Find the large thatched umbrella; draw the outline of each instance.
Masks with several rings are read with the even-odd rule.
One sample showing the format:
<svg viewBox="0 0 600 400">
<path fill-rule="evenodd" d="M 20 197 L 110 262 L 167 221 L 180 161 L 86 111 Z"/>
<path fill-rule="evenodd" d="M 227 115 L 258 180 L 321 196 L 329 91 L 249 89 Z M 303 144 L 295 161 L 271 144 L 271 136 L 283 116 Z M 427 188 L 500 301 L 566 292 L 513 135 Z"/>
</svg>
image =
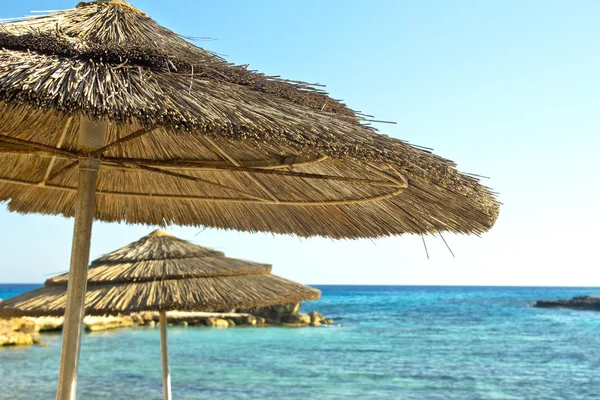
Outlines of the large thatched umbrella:
<svg viewBox="0 0 600 400">
<path fill-rule="evenodd" d="M 228 63 L 217 56 L 193 45 L 120 0 L 80 3 L 77 8 L 0 25 L 0 201 L 7 201 L 10 211 L 76 216 L 58 392 L 58 399 L 74 398 L 92 220 L 121 221 L 132 223 L 187 225 L 337 238 L 361 238 L 410 233 L 425 234 L 443 231 L 478 234 L 489 230 L 496 220 L 499 206 L 490 191 L 473 177 L 460 174 L 451 162 L 403 142 L 378 134 L 364 123 L 361 116 L 313 86 L 266 76 Z"/>
<path fill-rule="evenodd" d="M 226 257 L 220 252 L 193 244 L 158 230 L 133 243 L 93 261 L 89 269 L 85 311 L 86 315 L 104 315 L 127 314 L 145 311 L 158 311 L 160 316 L 161 348 L 163 367 L 163 387 L 165 399 L 171 399 L 171 391 L 167 345 L 167 311 L 212 311 L 221 309 L 261 307 L 319 299 L 320 291 L 270 274 L 272 266 Z M 0 308 L 0 316 L 59 316 L 64 314 L 67 301 L 67 285 L 69 273 L 46 280 L 45 287 L 9 299 Z"/>
</svg>

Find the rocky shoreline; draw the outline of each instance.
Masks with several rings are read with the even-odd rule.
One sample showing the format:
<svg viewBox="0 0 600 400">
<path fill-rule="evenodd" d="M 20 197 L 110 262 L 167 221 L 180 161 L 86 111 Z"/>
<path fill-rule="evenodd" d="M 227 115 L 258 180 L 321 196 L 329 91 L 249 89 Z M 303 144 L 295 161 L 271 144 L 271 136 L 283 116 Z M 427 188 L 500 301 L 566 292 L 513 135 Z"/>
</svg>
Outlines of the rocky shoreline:
<svg viewBox="0 0 600 400">
<path fill-rule="evenodd" d="M 333 320 L 325 317 L 315 311 L 308 313 L 299 313 L 301 303 L 289 304 L 245 310 L 240 309 L 226 310 L 211 313 L 203 312 L 168 312 L 167 317 L 167 324 L 175 326 L 198 326 L 222 328 L 258 326 L 265 327 L 271 326 L 298 327 L 329 325 L 333 325 Z M 61 331 L 63 323 L 63 317 L 46 317 L 36 318 L 24 317 L 5 320 L 0 319 L 0 346 L 22 346 L 35 344 L 42 345 L 40 333 L 54 332 Z M 84 324 L 86 330 L 92 332 L 139 326 L 156 327 L 159 323 L 159 312 L 146 312 L 127 316 L 85 317 Z"/>
<path fill-rule="evenodd" d="M 600 311 L 600 296 L 580 296 L 567 300 L 539 301 L 537 301 L 534 307 L 543 308 L 563 308 L 579 310 L 587 310 Z"/>
</svg>

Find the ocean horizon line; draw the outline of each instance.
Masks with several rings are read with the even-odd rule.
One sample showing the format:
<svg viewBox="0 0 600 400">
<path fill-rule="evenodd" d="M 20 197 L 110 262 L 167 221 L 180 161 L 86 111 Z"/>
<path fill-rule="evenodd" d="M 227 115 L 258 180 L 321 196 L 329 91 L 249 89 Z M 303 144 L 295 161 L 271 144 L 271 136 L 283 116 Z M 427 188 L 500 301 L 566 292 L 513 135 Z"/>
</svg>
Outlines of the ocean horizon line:
<svg viewBox="0 0 600 400">
<path fill-rule="evenodd" d="M 310 283 L 309 286 L 322 287 L 335 287 L 339 288 L 348 287 L 358 287 L 367 288 L 371 287 L 375 288 L 379 287 L 396 288 L 497 288 L 501 289 L 504 288 L 508 289 L 513 288 L 541 288 L 557 288 L 580 289 L 600 289 L 600 286 L 558 285 L 493 285 L 465 284 L 461 285 L 457 284 L 451 284 L 447 285 L 439 284 L 322 284 Z M 44 282 L 0 282 L 0 285 L 25 286 L 44 285 Z"/>
</svg>

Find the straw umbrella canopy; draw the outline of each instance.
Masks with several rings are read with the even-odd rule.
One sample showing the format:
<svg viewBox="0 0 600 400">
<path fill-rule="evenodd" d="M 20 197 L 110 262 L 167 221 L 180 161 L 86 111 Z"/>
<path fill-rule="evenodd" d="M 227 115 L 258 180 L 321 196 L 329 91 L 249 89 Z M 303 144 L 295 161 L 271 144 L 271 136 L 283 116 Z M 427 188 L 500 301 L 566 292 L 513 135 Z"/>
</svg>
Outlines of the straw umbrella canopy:
<svg viewBox="0 0 600 400">
<path fill-rule="evenodd" d="M 369 238 L 408 233 L 425 234 L 443 231 L 480 234 L 492 228 L 500 207 L 490 190 L 473 177 L 459 173 L 452 162 L 423 149 L 377 133 L 363 116 L 328 96 L 319 86 L 267 76 L 229 63 L 154 22 L 148 16 L 120 0 L 80 3 L 75 9 L 0 24 L 0 201 L 6 201 L 9 211 L 75 216 L 71 270 L 57 398 L 74 398 L 92 220 L 164 225 L 173 224 L 337 238 Z"/>
<path fill-rule="evenodd" d="M 166 311 L 213 311 L 223 309 L 261 307 L 319 299 L 320 291 L 271 274 L 271 266 L 248 261 L 225 257 L 223 253 L 182 240 L 158 230 L 133 243 L 93 261 L 89 267 L 88 286 L 85 305 L 87 315 L 127 314 L 145 311 L 158 311 L 160 315 L 161 345 L 163 362 L 163 386 L 165 399 L 171 399 L 170 380 L 167 350 Z M 65 313 L 68 273 L 48 279 L 44 287 L 9 299 L 0 307 L 0 316 L 59 316 Z"/>
<path fill-rule="evenodd" d="M 110 315 L 127 314 L 150 311 L 164 312 L 169 311 L 184 311 L 207 312 L 235 308 L 249 309 L 319 299 L 320 291 L 279 277 L 271 274 L 271 265 L 226 257 L 223 252 L 200 246 L 157 230 L 122 248 L 94 260 L 89 267 L 85 309 L 86 315 Z M 0 316 L 24 316 L 35 317 L 64 315 L 69 273 L 47 279 L 44 287 L 6 300 L 0 308 Z"/>
<path fill-rule="evenodd" d="M 498 204 L 489 191 L 474 178 L 457 173 L 453 163 L 396 139 L 380 135 L 362 123 L 359 115 L 316 88 L 249 71 L 243 66 L 230 65 L 218 57 L 191 44 L 131 7 L 115 2 L 81 3 L 78 8 L 0 25 L 0 107 L 2 166 L 0 173 L 0 196 L 12 211 L 74 216 L 77 193 L 77 160 L 86 157 L 100 161 L 94 219 L 135 223 L 210 226 L 219 228 L 338 238 L 368 238 L 407 233 L 427 234 L 442 231 L 479 234 L 488 230 L 497 218 Z M 80 129 L 88 125 L 81 116 L 105 123 L 94 136 L 98 143 L 81 144 Z"/>
</svg>

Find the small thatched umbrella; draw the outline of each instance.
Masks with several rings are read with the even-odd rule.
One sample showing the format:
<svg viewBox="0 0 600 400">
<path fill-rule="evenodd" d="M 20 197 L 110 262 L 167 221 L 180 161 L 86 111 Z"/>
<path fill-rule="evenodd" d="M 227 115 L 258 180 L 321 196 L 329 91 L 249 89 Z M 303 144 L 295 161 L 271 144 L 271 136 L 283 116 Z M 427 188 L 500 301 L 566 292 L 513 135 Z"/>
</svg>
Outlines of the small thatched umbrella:
<svg viewBox="0 0 600 400">
<path fill-rule="evenodd" d="M 407 233 L 427 234 L 442 231 L 479 234 L 491 228 L 497 218 L 499 206 L 491 192 L 473 177 L 458 173 L 453 163 L 425 150 L 379 134 L 363 123 L 363 117 L 312 85 L 266 76 L 232 64 L 190 43 L 121 0 L 82 2 L 74 9 L 0 25 L 0 201 L 7 201 L 10 211 L 75 216 L 75 223 L 58 392 L 58 399 L 74 399 L 92 220 L 164 225 L 175 224 L 337 238 L 370 238 Z"/>
<path fill-rule="evenodd" d="M 161 344 L 163 367 L 163 386 L 165 399 L 171 399 L 170 380 L 167 347 L 167 311 L 212 311 L 221 309 L 261 307 L 319 299 L 320 291 L 270 274 L 272 266 L 226 257 L 220 252 L 193 244 L 158 230 L 133 243 L 93 261 L 89 269 L 85 313 L 89 315 L 106 315 L 127 314 L 145 311 L 158 311 L 160 315 Z M 68 273 L 47 280 L 44 287 L 7 300 L 0 308 L 0 316 L 62 316 L 66 310 Z"/>
</svg>

